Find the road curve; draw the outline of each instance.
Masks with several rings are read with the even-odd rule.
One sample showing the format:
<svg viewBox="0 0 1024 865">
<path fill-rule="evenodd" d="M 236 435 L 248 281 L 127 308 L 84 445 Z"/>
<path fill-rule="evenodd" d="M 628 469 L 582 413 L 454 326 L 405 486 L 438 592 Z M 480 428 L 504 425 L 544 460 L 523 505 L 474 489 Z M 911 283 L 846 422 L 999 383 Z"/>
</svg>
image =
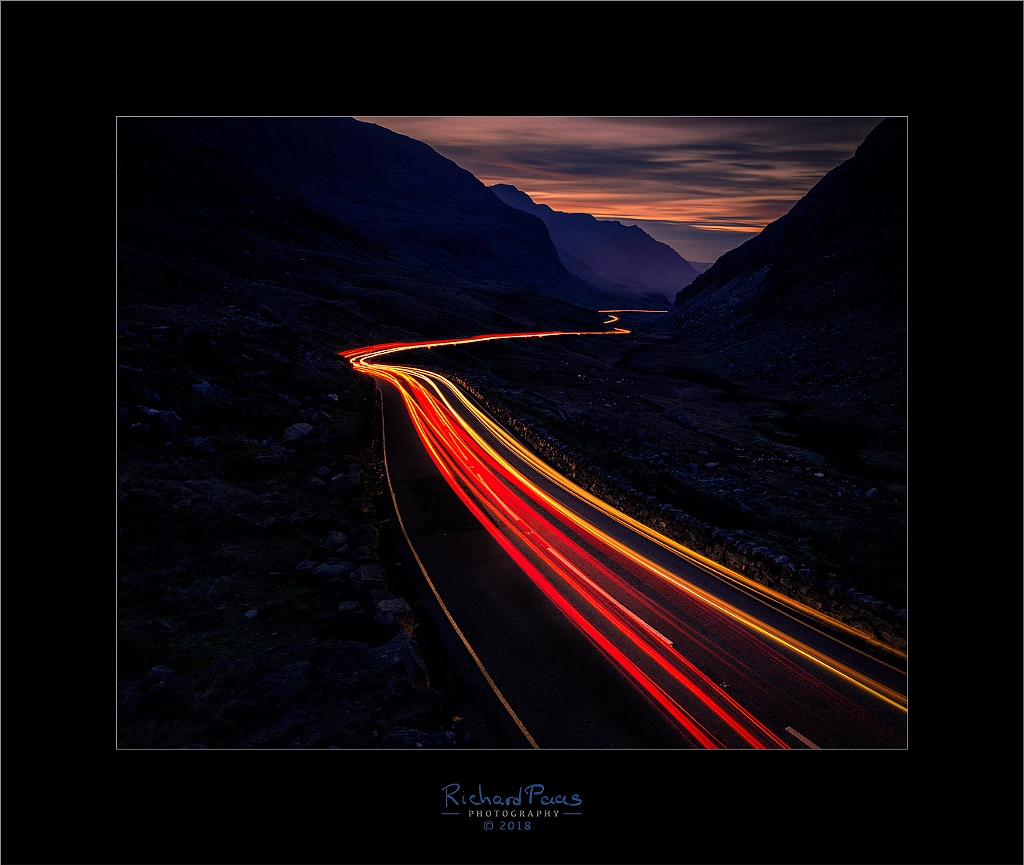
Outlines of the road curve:
<svg viewBox="0 0 1024 865">
<path fill-rule="evenodd" d="M 575 485 L 518 442 L 465 393 L 441 374 L 393 362 L 392 355 L 412 349 L 499 339 L 570 335 L 562 332 L 485 335 L 456 340 L 385 344 L 341 352 L 359 371 L 376 377 L 384 396 L 386 462 L 397 513 L 440 611 L 527 746 L 562 748 L 902 748 L 906 746 L 905 656 L 709 560 L 628 517 Z M 617 329 L 571 335 L 606 336 L 629 332 Z"/>
</svg>

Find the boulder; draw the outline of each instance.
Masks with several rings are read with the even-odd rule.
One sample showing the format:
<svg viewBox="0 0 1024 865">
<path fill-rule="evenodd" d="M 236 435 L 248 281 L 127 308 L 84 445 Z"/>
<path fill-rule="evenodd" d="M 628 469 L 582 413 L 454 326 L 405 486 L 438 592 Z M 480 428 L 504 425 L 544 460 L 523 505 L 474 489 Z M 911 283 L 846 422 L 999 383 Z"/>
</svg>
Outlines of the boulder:
<svg viewBox="0 0 1024 865">
<path fill-rule="evenodd" d="M 895 634 L 890 633 L 888 630 L 882 629 L 879 632 L 882 639 L 889 644 L 898 649 L 902 650 L 907 648 L 907 641 L 903 638 Z"/>
<path fill-rule="evenodd" d="M 351 562 L 337 561 L 332 562 L 325 562 L 317 566 L 311 570 L 312 577 L 317 581 L 328 582 L 333 579 L 338 578 L 344 578 L 352 572 L 355 566 Z"/>
<path fill-rule="evenodd" d="M 198 436 L 191 439 L 194 452 L 199 453 L 211 454 L 216 452 L 216 448 L 204 438 Z"/>
<path fill-rule="evenodd" d="M 167 411 L 160 411 L 157 415 L 158 424 L 161 431 L 167 433 L 172 433 L 178 430 L 182 423 L 182 419 L 173 411 L 165 410 Z"/>
<path fill-rule="evenodd" d="M 359 690 L 386 689 L 396 675 L 406 678 L 415 690 L 425 690 L 430 687 L 425 664 L 415 639 L 402 631 L 383 645 L 375 648 L 361 642 L 328 640 L 324 643 L 318 666 L 325 684 L 337 686 L 355 685 Z"/>
<path fill-rule="evenodd" d="M 403 631 L 411 637 L 415 623 L 411 607 L 404 598 L 394 598 L 389 600 L 381 600 L 376 605 L 374 617 L 376 623 L 384 635 L 391 636 Z"/>
<path fill-rule="evenodd" d="M 347 473 L 340 473 L 331 477 L 330 484 L 330 493 L 333 496 L 346 497 L 353 484 L 353 481 Z"/>
<path fill-rule="evenodd" d="M 309 423 L 296 423 L 286 429 L 283 435 L 284 441 L 289 442 L 301 441 L 310 435 L 314 429 Z"/>
<path fill-rule="evenodd" d="M 211 399 L 217 399 L 221 400 L 229 398 L 231 395 L 228 391 L 215 385 L 209 383 L 204 380 L 191 386 L 193 390 L 205 397 Z"/>
<path fill-rule="evenodd" d="M 332 531 L 322 545 L 329 549 L 334 550 L 338 550 L 347 544 L 348 540 L 347 536 L 341 532 L 337 531 Z"/>
<path fill-rule="evenodd" d="M 368 563 L 360 566 L 355 572 L 353 579 L 359 592 L 367 596 L 375 589 L 381 589 L 385 588 L 386 580 L 386 575 L 383 569 L 380 565 L 373 563 Z"/>
</svg>

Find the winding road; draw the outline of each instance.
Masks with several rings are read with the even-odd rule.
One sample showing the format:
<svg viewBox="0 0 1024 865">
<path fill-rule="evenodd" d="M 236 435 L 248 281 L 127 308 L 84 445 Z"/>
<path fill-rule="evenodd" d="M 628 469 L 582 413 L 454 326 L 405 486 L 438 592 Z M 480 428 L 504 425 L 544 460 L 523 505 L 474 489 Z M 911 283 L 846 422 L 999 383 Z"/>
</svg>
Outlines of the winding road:
<svg viewBox="0 0 1024 865">
<path fill-rule="evenodd" d="M 584 490 L 533 454 L 452 381 L 432 371 L 395 363 L 395 355 L 417 349 L 495 340 L 568 336 L 612 337 L 629 331 L 618 327 L 607 331 L 493 334 L 454 340 L 383 344 L 340 352 L 358 370 L 375 378 L 383 394 L 385 455 L 389 485 L 402 530 L 429 591 L 430 609 L 462 660 L 464 676 L 479 683 L 514 740 L 533 748 L 906 748 L 906 656 L 710 560 L 624 514 Z"/>
</svg>

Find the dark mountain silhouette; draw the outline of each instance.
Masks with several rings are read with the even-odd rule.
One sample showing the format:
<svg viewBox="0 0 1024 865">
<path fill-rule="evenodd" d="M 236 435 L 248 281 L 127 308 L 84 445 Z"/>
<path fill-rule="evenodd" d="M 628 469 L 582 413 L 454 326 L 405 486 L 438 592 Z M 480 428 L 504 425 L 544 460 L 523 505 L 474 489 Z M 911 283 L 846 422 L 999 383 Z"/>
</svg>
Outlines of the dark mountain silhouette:
<svg viewBox="0 0 1024 865">
<path fill-rule="evenodd" d="M 787 389 L 795 395 L 856 415 L 874 415 L 889 424 L 903 425 L 906 378 L 906 273 L 907 120 L 887 118 L 868 135 L 853 157 L 828 173 L 786 214 L 743 245 L 727 253 L 677 295 L 674 308 L 659 326 L 713 353 L 729 376 L 756 386 Z"/>
<path fill-rule="evenodd" d="M 614 288 L 636 294 L 664 294 L 667 300 L 695 279 L 699 273 L 671 247 L 654 239 L 637 226 L 626 226 L 617 221 L 599 220 L 589 214 L 554 211 L 549 206 L 535 203 L 527 194 L 508 184 L 498 184 L 489 188 L 504 202 L 517 209 L 538 216 L 547 227 L 560 259 L 570 272 L 600 288 Z"/>
<path fill-rule="evenodd" d="M 316 213 L 319 226 L 337 239 L 362 245 L 364 254 L 379 255 L 456 279 L 475 279 L 532 289 L 552 296 L 589 303 L 589 288 L 568 273 L 561 263 L 542 222 L 501 203 L 474 176 L 421 142 L 375 125 L 348 118 L 309 118 L 301 119 L 226 119 L 120 120 L 120 147 L 130 152 L 152 150 L 183 156 L 232 157 L 232 170 L 241 169 L 253 191 L 274 187 L 302 197 L 306 211 Z M 216 206 L 211 190 L 205 197 L 211 209 Z M 255 213 L 269 211 L 266 204 Z"/>
<path fill-rule="evenodd" d="M 120 119 L 117 124 L 118 739 L 120 747 L 367 747 L 452 745 L 469 727 L 475 747 L 512 747 L 501 732 L 443 683 L 454 680 L 436 662 L 426 628 L 393 636 L 375 629 L 376 591 L 410 593 L 390 546 L 374 385 L 336 355 L 342 349 L 379 342 L 527 330 L 596 330 L 604 317 L 558 298 L 589 295 L 593 289 L 563 269 L 542 221 L 503 205 L 477 180 L 422 144 L 376 127 L 345 120 L 225 121 Z M 434 737 L 441 699 L 458 719 Z M 322 581 L 310 569 L 331 560 L 341 569 Z M 358 592 L 348 580 L 357 567 L 371 579 Z"/>
</svg>

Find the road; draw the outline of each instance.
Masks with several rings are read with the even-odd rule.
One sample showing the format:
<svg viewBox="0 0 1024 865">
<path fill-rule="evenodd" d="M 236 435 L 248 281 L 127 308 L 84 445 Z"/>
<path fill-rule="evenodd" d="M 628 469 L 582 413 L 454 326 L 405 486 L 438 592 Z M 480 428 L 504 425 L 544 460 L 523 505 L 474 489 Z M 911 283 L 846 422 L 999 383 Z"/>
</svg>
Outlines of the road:
<svg viewBox="0 0 1024 865">
<path fill-rule="evenodd" d="M 581 489 L 525 448 L 455 384 L 435 372 L 395 363 L 395 355 L 416 348 L 513 338 L 551 338 L 568 333 L 494 334 L 444 342 L 394 343 L 341 352 L 355 368 L 376 378 L 383 394 L 386 464 L 396 511 L 429 589 L 437 616 L 472 661 L 473 675 L 487 686 L 525 748 L 902 748 L 906 746 L 906 656 L 753 582 L 637 522 Z M 609 338 L 629 331 L 618 328 L 579 335 Z"/>
</svg>

